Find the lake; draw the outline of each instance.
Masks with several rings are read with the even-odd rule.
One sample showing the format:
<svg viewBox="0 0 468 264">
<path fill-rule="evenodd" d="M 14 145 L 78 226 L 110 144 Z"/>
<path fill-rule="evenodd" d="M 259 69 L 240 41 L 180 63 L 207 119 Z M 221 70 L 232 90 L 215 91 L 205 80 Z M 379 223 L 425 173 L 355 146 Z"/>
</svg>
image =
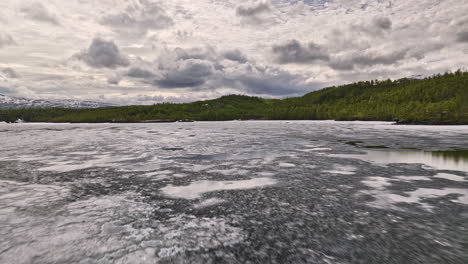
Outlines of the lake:
<svg viewBox="0 0 468 264">
<path fill-rule="evenodd" d="M 398 126 L 382 122 L 282 121 L 234 121 L 154 124 L 0 124 L 0 263 L 215 263 L 468 263 L 468 126 Z"/>
</svg>

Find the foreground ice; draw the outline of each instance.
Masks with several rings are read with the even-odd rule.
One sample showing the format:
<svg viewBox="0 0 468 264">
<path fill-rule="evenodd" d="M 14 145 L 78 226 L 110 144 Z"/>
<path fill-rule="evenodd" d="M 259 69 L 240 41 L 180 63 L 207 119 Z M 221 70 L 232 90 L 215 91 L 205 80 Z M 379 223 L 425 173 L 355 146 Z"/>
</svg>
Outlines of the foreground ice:
<svg viewBox="0 0 468 264">
<path fill-rule="evenodd" d="M 83 200 L 68 203 L 64 203 L 63 196 L 70 190 L 53 186 L 38 185 L 31 186 L 9 182 L 0 182 L 2 188 L 0 215 L 2 241 L 0 245 L 0 263 L 62 263 L 81 262 L 92 263 L 96 262 L 109 263 L 153 263 L 160 258 L 168 258 L 181 252 L 226 246 L 243 241 L 244 235 L 240 228 L 232 227 L 220 218 L 198 218 L 183 214 L 161 221 L 154 221 L 153 226 L 144 226 L 155 209 L 146 204 L 134 201 L 134 194 L 128 193 L 124 195 L 93 197 Z M 46 214 L 38 210 L 47 210 Z"/>
<path fill-rule="evenodd" d="M 385 122 L 362 122 L 258 121 L 252 122 L 206 122 L 161 124 L 0 124 L 0 263 L 285 263 L 466 263 L 468 238 L 468 161 L 463 151 L 460 155 L 434 154 L 433 150 L 458 150 L 467 148 L 468 127 L 395 126 Z"/>
</svg>

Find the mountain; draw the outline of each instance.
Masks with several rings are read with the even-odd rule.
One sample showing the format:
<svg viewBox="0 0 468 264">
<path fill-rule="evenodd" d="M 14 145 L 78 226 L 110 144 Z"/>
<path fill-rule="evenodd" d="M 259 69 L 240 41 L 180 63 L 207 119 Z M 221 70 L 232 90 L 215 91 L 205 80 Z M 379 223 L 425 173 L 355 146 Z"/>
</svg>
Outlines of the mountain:
<svg viewBox="0 0 468 264">
<path fill-rule="evenodd" d="M 231 95 L 212 100 L 181 104 L 166 103 L 149 106 L 127 106 L 90 109 L 52 109 L 46 108 L 38 110 L 21 109 L 17 110 L 0 111 L 0 121 L 13 122 L 18 119 L 30 122 L 141 122 L 185 120 L 216 121 L 241 119 L 270 120 L 325 120 L 329 119 L 342 120 L 393 121 L 397 120 L 402 123 L 437 124 L 468 124 L 468 72 L 458 71 L 453 73 L 447 73 L 419 79 L 413 77 L 396 80 L 368 81 L 327 88 L 312 92 L 300 97 L 281 99 L 266 99 L 241 95 Z"/>
<path fill-rule="evenodd" d="M 91 108 L 108 107 L 113 105 L 98 102 L 88 101 L 83 101 L 66 99 L 62 100 L 53 100 L 33 99 L 21 98 L 8 96 L 0 94 L 0 109 L 11 109 L 34 108 L 70 108 L 74 109 L 81 108 Z"/>
</svg>

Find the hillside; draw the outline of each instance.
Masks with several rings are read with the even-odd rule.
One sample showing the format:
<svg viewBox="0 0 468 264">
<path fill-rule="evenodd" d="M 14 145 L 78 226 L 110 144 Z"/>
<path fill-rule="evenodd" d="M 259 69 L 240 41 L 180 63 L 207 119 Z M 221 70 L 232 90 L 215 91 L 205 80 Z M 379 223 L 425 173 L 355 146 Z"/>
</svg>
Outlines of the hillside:
<svg viewBox="0 0 468 264">
<path fill-rule="evenodd" d="M 71 109 L 57 108 L 4 110 L 0 111 L 0 121 L 13 122 L 18 119 L 30 122 L 138 122 L 146 120 L 179 120 L 184 119 L 209 121 L 214 120 L 254 119 L 271 120 L 323 120 L 327 119 L 342 120 L 373 120 L 388 121 L 399 120 L 405 123 L 449 124 L 468 124 L 468 72 L 459 71 L 434 76 L 423 79 L 408 79 L 360 82 L 342 86 L 332 87 L 309 93 L 301 97 L 284 99 L 267 99 L 238 95 L 231 95 L 212 100 L 181 104 L 164 103 L 151 106 L 136 106 L 110 107 L 91 109 Z"/>
</svg>

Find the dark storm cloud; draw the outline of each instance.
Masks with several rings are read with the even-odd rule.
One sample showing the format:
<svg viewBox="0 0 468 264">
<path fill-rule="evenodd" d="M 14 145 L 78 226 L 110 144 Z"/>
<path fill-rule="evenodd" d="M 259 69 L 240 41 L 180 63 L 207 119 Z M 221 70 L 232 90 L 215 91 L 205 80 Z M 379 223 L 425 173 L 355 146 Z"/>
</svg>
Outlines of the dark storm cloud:
<svg viewBox="0 0 468 264">
<path fill-rule="evenodd" d="M 140 33 L 144 34 L 149 30 L 157 30 L 166 28 L 173 25 L 173 21 L 160 6 L 154 3 L 144 2 L 143 5 L 137 8 L 127 8 L 127 11 L 122 13 L 107 15 L 100 20 L 101 24 L 108 25 L 114 27 L 118 30 L 126 30 L 130 33 Z"/>
<path fill-rule="evenodd" d="M 278 45 L 273 45 L 272 51 L 275 56 L 276 61 L 281 64 L 307 64 L 320 63 L 323 65 L 327 65 L 336 70 L 351 70 L 358 66 L 367 67 L 378 65 L 392 65 L 409 58 L 421 59 L 425 56 L 420 53 L 415 51 L 410 54 L 409 49 L 401 49 L 393 51 L 363 51 L 358 53 L 354 52 L 346 55 L 338 55 L 340 51 L 336 51 L 333 53 L 325 49 L 323 46 L 312 43 L 305 45 L 296 40 L 292 40 L 284 44 Z"/>
<path fill-rule="evenodd" d="M 4 68 L 2 71 L 2 72 L 6 77 L 14 79 L 21 77 L 19 75 L 14 69 L 10 68 Z"/>
<path fill-rule="evenodd" d="M 394 64 L 401 60 L 405 58 L 407 54 L 407 50 L 404 50 L 400 51 L 396 51 L 388 54 L 380 55 L 361 55 L 354 57 L 351 61 L 355 64 L 367 66 L 371 66 L 379 64 L 383 65 L 387 65 Z"/>
<path fill-rule="evenodd" d="M 252 17 L 262 13 L 267 12 L 271 10 L 271 7 L 269 3 L 265 2 L 261 2 L 253 6 L 241 6 L 237 7 L 236 12 L 237 15 L 243 17 Z"/>
<path fill-rule="evenodd" d="M 300 64 L 310 63 L 318 61 L 327 61 L 330 59 L 329 55 L 325 49 L 317 44 L 311 43 L 307 45 L 303 45 L 298 40 L 292 40 L 286 43 L 278 45 L 274 45 L 272 49 L 274 55 L 277 62 L 281 64 L 295 63 Z"/>
<path fill-rule="evenodd" d="M 129 69 L 126 75 L 129 77 L 136 78 L 149 79 L 155 77 L 155 74 L 152 72 L 148 70 L 140 68 L 141 67 L 133 67 Z"/>
<path fill-rule="evenodd" d="M 384 30 L 388 30 L 392 28 L 392 24 L 393 24 L 391 20 L 387 17 L 375 17 L 373 21 L 374 26 L 378 28 L 379 29 Z"/>
<path fill-rule="evenodd" d="M 195 87 L 199 86 L 203 84 L 213 75 L 214 71 L 213 66 L 210 62 L 197 60 L 189 59 L 175 69 L 164 74 L 162 78 L 155 80 L 155 84 L 163 88 L 180 88 Z"/>
<path fill-rule="evenodd" d="M 77 58 L 81 59 L 91 67 L 100 68 L 115 68 L 121 66 L 127 66 L 130 64 L 127 57 L 120 53 L 119 49 L 115 43 L 111 41 L 107 41 L 99 38 L 95 38 L 88 49 L 84 51 L 77 55 Z"/>
<path fill-rule="evenodd" d="M 125 74 L 126 77 L 137 79 L 145 83 L 150 84 L 156 87 L 165 88 L 195 88 L 204 84 L 212 78 L 217 70 L 221 68 L 219 62 L 221 59 L 217 53 L 210 47 L 204 48 L 196 48 L 188 49 L 176 48 L 165 52 L 160 55 L 156 61 L 152 62 L 139 61 L 139 65 L 132 66 Z"/>
<path fill-rule="evenodd" d="M 176 60 L 180 61 L 192 59 L 203 60 L 213 61 L 217 61 L 217 55 L 215 50 L 211 47 L 207 47 L 205 48 L 192 48 L 188 49 L 176 48 L 174 49 L 175 59 Z"/>
<path fill-rule="evenodd" d="M 236 61 L 240 63 L 246 63 L 248 60 L 244 54 L 242 54 L 242 52 L 238 50 L 229 50 L 231 51 L 226 51 L 223 53 L 223 57 L 226 59 L 233 61 Z"/>
<path fill-rule="evenodd" d="M 189 59 L 183 63 L 191 62 L 185 66 L 179 68 L 157 83 L 159 85 L 167 88 L 180 87 L 183 83 L 184 87 L 210 89 L 222 87 L 234 88 L 240 92 L 251 94 L 273 96 L 298 95 L 311 90 L 310 86 L 305 84 L 305 80 L 303 76 L 292 74 L 288 72 L 267 66 L 257 66 L 255 62 L 248 60 L 241 52 L 237 50 L 226 52 L 219 54 L 212 50 L 204 53 L 200 51 L 195 54 L 207 54 L 203 58 L 197 55 L 198 59 Z M 221 63 L 227 57 L 231 58 L 227 60 L 237 63 L 235 65 Z M 193 50 L 186 52 L 193 55 Z"/>
<path fill-rule="evenodd" d="M 50 11 L 40 3 L 39 2 L 35 2 L 30 4 L 29 4 L 22 7 L 20 11 L 24 13 L 28 18 L 38 21 L 45 22 L 57 25 L 59 24 L 58 20 L 55 14 Z"/>
<path fill-rule="evenodd" d="M 132 66 L 123 76 L 134 79 L 159 88 L 168 89 L 184 88 L 189 91 L 214 90 L 220 88 L 231 88 L 243 93 L 271 96 L 290 96 L 303 94 L 305 92 L 312 90 L 311 86 L 306 84 L 304 76 L 292 74 L 286 71 L 267 66 L 258 66 L 254 61 L 250 61 L 240 50 L 231 50 L 220 52 L 211 47 L 186 49 L 180 48 L 168 50 L 152 63 L 148 62 L 140 61 L 138 65 Z"/>
<path fill-rule="evenodd" d="M 144 62 L 140 62 L 141 65 L 136 65 L 132 67 L 126 72 L 125 76 L 138 79 L 154 86 L 164 88 L 195 88 L 204 84 L 212 78 L 221 67 L 219 63 L 221 59 L 219 55 L 210 47 L 204 48 L 196 48 L 188 49 L 176 48 L 163 53 L 157 60 L 152 63 Z"/>
<path fill-rule="evenodd" d="M 352 56 L 348 58 L 340 59 L 341 58 L 336 58 L 331 61 L 329 65 L 332 68 L 336 70 L 353 70 L 356 66 L 367 67 L 378 65 L 391 65 L 395 64 L 404 59 L 408 57 L 408 50 L 399 50 L 401 51 L 396 51 L 385 54 L 361 54 Z"/>
<path fill-rule="evenodd" d="M 3 33 L 0 33 L 0 48 L 2 48 L 9 45 L 13 45 L 16 44 L 16 43 L 11 35 Z"/>
<path fill-rule="evenodd" d="M 458 42 L 468 42 L 468 31 L 461 31 L 463 32 L 459 32 L 456 37 Z"/>
</svg>

